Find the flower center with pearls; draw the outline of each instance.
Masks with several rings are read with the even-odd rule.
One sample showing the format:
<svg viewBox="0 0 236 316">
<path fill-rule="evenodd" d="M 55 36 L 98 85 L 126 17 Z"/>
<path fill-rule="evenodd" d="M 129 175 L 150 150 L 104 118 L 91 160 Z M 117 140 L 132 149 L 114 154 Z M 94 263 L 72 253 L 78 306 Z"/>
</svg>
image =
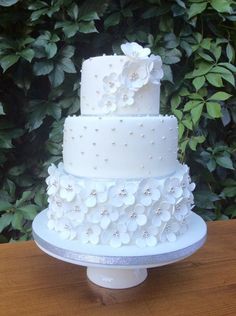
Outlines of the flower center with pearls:
<svg viewBox="0 0 236 316">
<path fill-rule="evenodd" d="M 102 209 L 100 213 L 102 217 L 103 216 L 108 215 L 108 210 L 106 209 Z"/>
<path fill-rule="evenodd" d="M 139 79 L 139 77 L 138 73 L 134 72 L 133 72 L 130 77 L 131 82 L 132 81 L 137 81 L 135 80 Z"/>
<path fill-rule="evenodd" d="M 124 188 L 120 190 L 119 195 L 119 196 L 123 197 L 127 196 L 127 192 Z"/>
<path fill-rule="evenodd" d="M 114 86 L 114 82 L 109 81 L 111 82 L 108 83 L 110 88 L 113 88 Z"/>
<path fill-rule="evenodd" d="M 148 188 L 144 191 L 144 194 L 148 196 L 149 195 L 151 195 L 151 190 L 152 189 Z"/>
<path fill-rule="evenodd" d="M 74 211 L 79 212 L 80 212 L 80 207 L 76 205 L 74 208 Z"/>
<path fill-rule="evenodd" d="M 155 211 L 156 215 L 160 215 L 161 213 L 161 208 L 159 206 Z"/>
<path fill-rule="evenodd" d="M 134 211 L 130 216 L 131 219 L 136 219 L 137 217 L 137 215 Z"/>
<path fill-rule="evenodd" d="M 172 186 L 169 190 L 170 193 L 174 193 L 175 192 L 175 188 L 173 187 Z"/>
<path fill-rule="evenodd" d="M 117 237 L 116 238 L 120 237 L 120 235 L 119 231 L 116 231 L 113 233 L 113 237 Z"/>
<path fill-rule="evenodd" d="M 73 189 L 72 185 L 68 185 L 66 188 L 66 191 L 73 191 Z"/>
<path fill-rule="evenodd" d="M 90 194 L 90 195 L 95 196 L 97 195 L 97 193 L 95 189 L 93 189 Z"/>
<path fill-rule="evenodd" d="M 122 101 L 127 101 L 128 99 L 128 98 L 127 94 L 124 94 L 122 99 L 124 100 Z"/>
<path fill-rule="evenodd" d="M 151 236 L 150 235 L 147 231 L 144 231 L 143 234 L 143 238 L 145 238 L 145 239 Z"/>
</svg>

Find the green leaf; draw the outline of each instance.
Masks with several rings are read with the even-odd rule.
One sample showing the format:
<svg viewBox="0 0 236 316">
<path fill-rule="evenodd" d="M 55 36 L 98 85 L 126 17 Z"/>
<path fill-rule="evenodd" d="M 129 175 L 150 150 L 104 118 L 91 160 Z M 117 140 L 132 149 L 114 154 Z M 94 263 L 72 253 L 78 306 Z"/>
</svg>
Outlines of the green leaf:
<svg viewBox="0 0 236 316">
<path fill-rule="evenodd" d="M 198 77 L 193 80 L 193 84 L 197 92 L 200 88 L 202 88 L 205 82 L 205 77 L 203 76 L 199 76 L 201 77 Z"/>
<path fill-rule="evenodd" d="M 185 128 L 185 126 L 181 123 L 179 123 L 178 128 L 178 134 L 180 136 L 178 136 L 180 140 L 182 138 Z"/>
<path fill-rule="evenodd" d="M 195 125 L 199 120 L 201 116 L 204 104 L 202 103 L 198 105 L 191 110 L 191 114 L 192 120 L 194 124 Z"/>
<path fill-rule="evenodd" d="M 58 65 L 57 65 L 49 75 L 49 78 L 51 83 L 53 87 L 57 87 L 62 84 L 62 83 L 64 80 L 64 72 L 62 68 Z"/>
<path fill-rule="evenodd" d="M 0 218 L 0 233 L 9 225 L 10 225 L 12 218 L 13 215 L 11 214 L 5 213 L 7 214 L 3 214 Z"/>
<path fill-rule="evenodd" d="M 0 0 L 0 6 L 7 7 L 11 6 L 17 3 L 19 0 Z"/>
<path fill-rule="evenodd" d="M 234 58 L 235 52 L 233 47 L 229 42 L 226 47 L 226 54 L 230 63 L 231 62 L 235 59 Z"/>
<path fill-rule="evenodd" d="M 211 0 L 210 2 L 212 7 L 217 11 L 221 13 L 231 13 L 232 11 L 230 4 L 230 1 L 226 0 Z"/>
<path fill-rule="evenodd" d="M 222 91 L 220 92 L 218 92 L 212 95 L 208 100 L 224 101 L 230 98 L 232 95 Z"/>
<path fill-rule="evenodd" d="M 19 208 L 18 207 L 18 211 L 20 211 L 25 219 L 29 220 L 33 220 L 39 210 L 39 207 L 36 205 L 32 204 L 28 204 L 28 205 L 23 206 Z"/>
<path fill-rule="evenodd" d="M 0 101 L 0 115 L 5 115 L 4 108 L 3 110 L 3 105 Z"/>
<path fill-rule="evenodd" d="M 216 155 L 216 160 L 217 164 L 225 168 L 229 169 L 234 170 L 234 168 L 232 162 L 232 161 L 229 156 L 228 156 L 224 154 L 225 155 L 217 156 Z"/>
<path fill-rule="evenodd" d="M 221 111 L 221 105 L 219 103 L 213 102 L 207 102 L 206 105 L 207 111 L 209 115 L 213 118 L 220 118 L 222 114 Z"/>
<path fill-rule="evenodd" d="M 16 211 L 13 216 L 11 223 L 13 228 L 18 230 L 22 230 L 23 222 L 23 215 L 18 211 Z"/>
<path fill-rule="evenodd" d="M 79 20 L 87 21 L 98 20 L 100 19 L 97 13 L 98 12 L 91 12 L 87 13 L 79 18 L 81 19 Z"/>
<path fill-rule="evenodd" d="M 8 69 L 18 61 L 20 57 L 19 55 L 6 55 L 8 56 L 0 57 L 0 64 L 3 70 L 4 73 L 7 69 Z"/>
<path fill-rule="evenodd" d="M 206 164 L 209 171 L 211 172 L 215 170 L 216 168 L 216 161 L 212 158 L 206 163 L 208 164 Z"/>
<path fill-rule="evenodd" d="M 193 128 L 193 126 L 191 118 L 189 117 L 188 119 L 182 120 L 183 125 L 187 127 L 188 129 L 192 130 Z"/>
<path fill-rule="evenodd" d="M 94 21 L 89 21 L 91 22 L 80 22 L 79 25 L 79 32 L 84 33 L 91 33 L 98 32 L 98 31 L 95 26 Z"/>
<path fill-rule="evenodd" d="M 45 49 L 47 56 L 48 60 L 49 59 L 55 56 L 57 52 L 57 45 L 54 43 L 50 43 L 50 42 L 46 44 Z"/>
<path fill-rule="evenodd" d="M 191 100 L 187 102 L 184 107 L 183 111 L 186 112 L 190 111 L 191 110 L 198 105 L 202 103 L 202 101 L 200 100 Z"/>
<path fill-rule="evenodd" d="M 6 211 L 13 208 L 13 205 L 8 202 L 9 201 L 0 200 L 0 212 L 5 211 Z"/>
<path fill-rule="evenodd" d="M 191 79 L 197 77 L 202 76 L 206 74 L 212 69 L 213 65 L 209 63 L 205 62 L 201 62 L 195 70 L 191 73 L 186 75 L 186 78 Z"/>
<path fill-rule="evenodd" d="M 76 70 L 74 65 L 72 61 L 70 60 L 72 59 L 66 58 L 62 58 L 60 61 L 61 68 L 64 69 L 62 70 L 68 73 L 76 73 Z"/>
<path fill-rule="evenodd" d="M 223 191 L 224 195 L 227 197 L 231 198 L 236 197 L 236 186 L 229 186 L 231 187 L 226 187 Z"/>
<path fill-rule="evenodd" d="M 201 13 L 205 10 L 207 6 L 207 2 L 202 2 L 200 3 L 195 3 L 191 4 L 191 5 L 188 11 L 188 15 L 189 19 L 190 19 L 195 16 Z"/>
<path fill-rule="evenodd" d="M 19 54 L 21 57 L 30 62 L 31 62 L 34 56 L 34 50 L 29 48 L 25 48 L 27 49 L 22 50 Z"/>
<path fill-rule="evenodd" d="M 228 74 L 224 73 L 225 74 L 221 74 L 221 77 L 228 82 L 235 88 L 235 79 L 233 74 L 231 73 Z"/>
<path fill-rule="evenodd" d="M 54 67 L 52 62 L 50 61 L 44 61 L 40 62 L 35 62 L 33 66 L 33 70 L 36 76 L 40 76 L 47 75 L 52 72 L 52 71 Z"/>
<path fill-rule="evenodd" d="M 216 73 L 208 73 L 206 76 L 207 81 L 211 84 L 216 87 L 223 87 L 223 83 L 221 77 L 221 75 Z"/>
<path fill-rule="evenodd" d="M 17 208 L 21 206 L 23 204 L 25 203 L 23 202 L 30 200 L 33 194 L 32 195 L 32 191 L 24 191 L 21 198 L 20 199 L 16 201 L 15 205 Z"/>
</svg>

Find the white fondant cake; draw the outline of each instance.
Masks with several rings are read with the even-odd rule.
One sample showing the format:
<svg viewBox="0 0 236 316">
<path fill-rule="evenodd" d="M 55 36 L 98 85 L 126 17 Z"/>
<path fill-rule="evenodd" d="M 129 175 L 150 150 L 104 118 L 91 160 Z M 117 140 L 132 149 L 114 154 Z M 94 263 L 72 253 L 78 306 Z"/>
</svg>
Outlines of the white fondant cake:
<svg viewBox="0 0 236 316">
<path fill-rule="evenodd" d="M 185 219 L 193 205 L 193 197 L 192 192 L 195 186 L 190 180 L 188 167 L 179 163 L 177 159 L 177 152 L 178 132 L 176 117 L 159 115 L 160 80 L 163 75 L 160 56 L 150 56 L 150 50 L 135 43 L 128 43 L 121 46 L 125 56 L 104 56 L 91 58 L 83 63 L 81 85 L 81 117 L 68 117 L 65 122 L 63 148 L 63 162 L 56 167 L 52 165 L 49 169 L 49 176 L 46 181 L 48 186 L 49 203 L 48 214 L 48 227 L 67 239 L 75 239 L 82 243 L 101 244 L 117 247 L 124 245 L 136 245 L 140 247 L 153 246 L 165 240 L 172 242 L 187 229 Z"/>
</svg>

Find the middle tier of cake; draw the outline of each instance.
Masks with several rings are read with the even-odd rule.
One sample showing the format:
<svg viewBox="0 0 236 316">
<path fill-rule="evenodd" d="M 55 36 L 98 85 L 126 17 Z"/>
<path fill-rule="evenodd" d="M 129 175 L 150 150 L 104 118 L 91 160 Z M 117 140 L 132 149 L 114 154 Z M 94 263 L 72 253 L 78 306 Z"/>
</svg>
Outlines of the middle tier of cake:
<svg viewBox="0 0 236 316">
<path fill-rule="evenodd" d="M 65 122 L 64 129 L 63 156 L 64 168 L 70 174 L 81 177 L 104 178 L 138 178 L 161 177 L 171 175 L 176 169 L 179 164 L 177 159 L 178 141 L 178 132 L 177 121 L 174 116 L 160 116 L 114 117 L 82 116 L 68 117 Z"/>
</svg>

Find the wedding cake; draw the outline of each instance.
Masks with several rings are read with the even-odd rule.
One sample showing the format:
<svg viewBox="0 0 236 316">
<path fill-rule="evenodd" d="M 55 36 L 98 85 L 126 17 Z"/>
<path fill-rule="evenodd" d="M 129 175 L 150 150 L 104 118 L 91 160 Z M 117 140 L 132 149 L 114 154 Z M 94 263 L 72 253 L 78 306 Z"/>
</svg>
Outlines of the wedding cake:
<svg viewBox="0 0 236 316">
<path fill-rule="evenodd" d="M 160 81 L 163 76 L 161 57 L 150 54 L 150 49 L 141 47 L 138 43 L 127 43 L 120 46 L 125 55 L 99 56 L 83 61 L 81 75 L 81 116 L 66 117 L 64 127 L 63 162 L 49 167 L 49 176 L 46 181 L 48 197 L 48 228 L 54 231 L 64 239 L 75 240 L 81 244 L 108 245 L 115 248 L 129 245 L 141 247 L 152 247 L 163 241 L 175 242 L 179 235 L 185 233 L 187 226 L 186 219 L 193 205 L 193 190 L 195 185 L 190 180 L 188 166 L 179 163 L 177 159 L 178 141 L 178 130 L 176 117 L 159 114 Z"/>
</svg>

